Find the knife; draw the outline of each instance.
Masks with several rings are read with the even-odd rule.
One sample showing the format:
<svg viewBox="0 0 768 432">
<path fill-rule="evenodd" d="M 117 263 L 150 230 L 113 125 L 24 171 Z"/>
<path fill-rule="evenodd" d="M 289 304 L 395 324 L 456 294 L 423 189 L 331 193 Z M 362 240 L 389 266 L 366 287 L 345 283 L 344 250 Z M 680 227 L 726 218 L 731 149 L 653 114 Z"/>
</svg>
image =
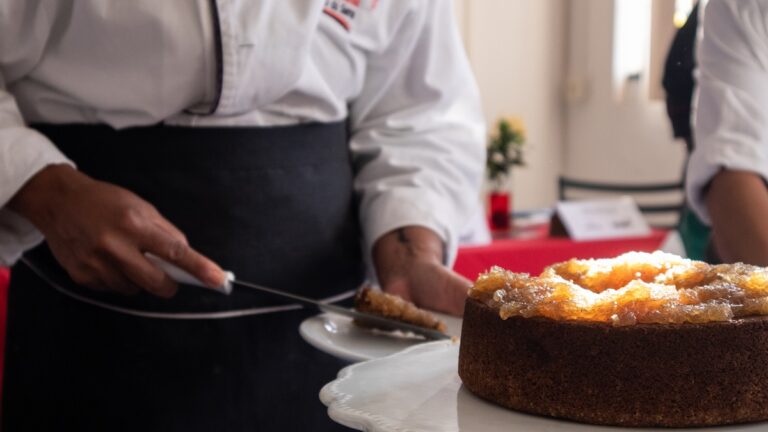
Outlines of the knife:
<svg viewBox="0 0 768 432">
<path fill-rule="evenodd" d="M 424 337 L 429 340 L 437 340 L 450 339 L 450 336 L 434 329 L 419 326 L 358 311 L 319 301 L 299 295 L 249 282 L 237 280 L 233 272 L 225 271 L 226 278 L 224 283 L 218 287 L 211 287 L 206 285 L 186 271 L 150 253 L 145 253 L 146 258 L 177 282 L 214 290 L 228 296 L 235 286 L 242 287 L 289 299 L 304 306 L 315 308 L 323 312 L 336 314 L 352 318 L 365 325 L 384 330 L 400 330 L 410 332 Z"/>
</svg>

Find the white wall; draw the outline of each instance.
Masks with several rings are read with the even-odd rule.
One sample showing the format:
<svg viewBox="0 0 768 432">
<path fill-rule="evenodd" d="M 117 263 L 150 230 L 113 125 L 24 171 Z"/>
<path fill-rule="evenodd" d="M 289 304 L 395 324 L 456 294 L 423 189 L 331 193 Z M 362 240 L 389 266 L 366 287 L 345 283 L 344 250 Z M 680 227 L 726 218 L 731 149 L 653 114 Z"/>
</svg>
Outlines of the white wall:
<svg viewBox="0 0 768 432">
<path fill-rule="evenodd" d="M 485 114 L 489 128 L 500 115 L 513 115 L 522 117 L 526 124 L 528 136 L 527 167 L 516 167 L 513 178 L 514 204 L 515 209 L 533 208 L 551 206 L 556 198 L 556 179 L 562 166 L 564 111 L 561 88 L 564 76 L 567 15 L 565 7 L 567 0 L 458 0 L 457 11 L 467 50 L 482 93 Z"/>
</svg>

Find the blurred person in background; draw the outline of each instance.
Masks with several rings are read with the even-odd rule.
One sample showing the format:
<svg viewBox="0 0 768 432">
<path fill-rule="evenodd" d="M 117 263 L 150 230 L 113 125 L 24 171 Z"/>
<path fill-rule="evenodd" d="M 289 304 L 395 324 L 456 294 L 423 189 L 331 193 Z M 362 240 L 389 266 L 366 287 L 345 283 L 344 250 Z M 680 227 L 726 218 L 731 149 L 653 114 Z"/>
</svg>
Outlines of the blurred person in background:
<svg viewBox="0 0 768 432">
<path fill-rule="evenodd" d="M 689 201 L 702 220 L 712 227 L 714 245 L 719 256 L 725 262 L 742 262 L 764 266 L 768 265 L 768 189 L 765 184 L 768 177 L 768 44 L 768 1 L 709 0 L 703 13 L 702 34 L 697 52 L 698 72 L 698 95 L 695 107 L 694 130 L 695 147 L 688 168 L 687 190 Z"/>
<path fill-rule="evenodd" d="M 700 4 L 696 2 L 685 23 L 676 33 L 666 59 L 662 84 L 665 90 L 667 113 L 671 123 L 674 137 L 683 140 L 686 146 L 686 166 L 694 145 L 691 121 L 692 103 L 695 84 L 694 71 L 696 66 L 695 53 Z M 710 229 L 699 219 L 686 202 L 683 207 L 680 217 L 678 229 L 685 248 L 686 254 L 689 258 L 699 260 L 713 257 L 707 257 L 710 240 Z M 683 180 L 687 177 L 683 168 Z"/>
</svg>

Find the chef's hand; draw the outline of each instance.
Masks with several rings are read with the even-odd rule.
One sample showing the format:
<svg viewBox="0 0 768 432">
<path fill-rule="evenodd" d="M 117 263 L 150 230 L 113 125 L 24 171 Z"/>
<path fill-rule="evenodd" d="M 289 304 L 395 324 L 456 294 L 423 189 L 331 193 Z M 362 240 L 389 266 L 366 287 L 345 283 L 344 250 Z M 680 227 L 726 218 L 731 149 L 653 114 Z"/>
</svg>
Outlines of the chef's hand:
<svg viewBox="0 0 768 432">
<path fill-rule="evenodd" d="M 410 226 L 395 230 L 384 235 L 374 245 L 373 256 L 378 278 L 383 291 L 400 296 L 424 308 L 456 315 L 462 315 L 465 301 L 471 282 L 443 265 L 443 243 L 437 234 L 427 228 L 416 226 Z"/>
<path fill-rule="evenodd" d="M 131 192 L 111 184 L 95 180 L 67 165 L 50 165 L 34 175 L 9 202 L 9 208 L 29 219 L 44 235 L 54 255 L 75 282 L 96 290 L 115 291 L 128 294 L 146 290 L 158 296 L 168 298 L 176 293 L 177 285 L 172 279 L 146 259 L 143 252 L 149 252 L 179 266 L 210 286 L 220 286 L 225 278 L 223 271 L 214 263 L 191 248 L 183 234 L 160 214 L 154 207 Z"/>
</svg>

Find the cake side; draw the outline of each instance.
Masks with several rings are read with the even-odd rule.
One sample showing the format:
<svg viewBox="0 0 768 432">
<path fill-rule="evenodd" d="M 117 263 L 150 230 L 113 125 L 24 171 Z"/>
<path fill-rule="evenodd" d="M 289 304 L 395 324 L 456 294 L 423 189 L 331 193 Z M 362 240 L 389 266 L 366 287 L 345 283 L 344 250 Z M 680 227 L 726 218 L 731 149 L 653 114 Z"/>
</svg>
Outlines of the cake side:
<svg viewBox="0 0 768 432">
<path fill-rule="evenodd" d="M 699 324 L 641 324 L 617 327 L 604 323 L 553 320 L 539 317 L 527 318 L 514 316 L 502 321 L 499 311 L 469 297 L 466 302 L 459 357 L 459 374 L 465 386 L 476 395 L 503 406 L 525 412 L 602 425 L 688 427 L 768 420 L 768 317 L 757 317 Z"/>
</svg>

